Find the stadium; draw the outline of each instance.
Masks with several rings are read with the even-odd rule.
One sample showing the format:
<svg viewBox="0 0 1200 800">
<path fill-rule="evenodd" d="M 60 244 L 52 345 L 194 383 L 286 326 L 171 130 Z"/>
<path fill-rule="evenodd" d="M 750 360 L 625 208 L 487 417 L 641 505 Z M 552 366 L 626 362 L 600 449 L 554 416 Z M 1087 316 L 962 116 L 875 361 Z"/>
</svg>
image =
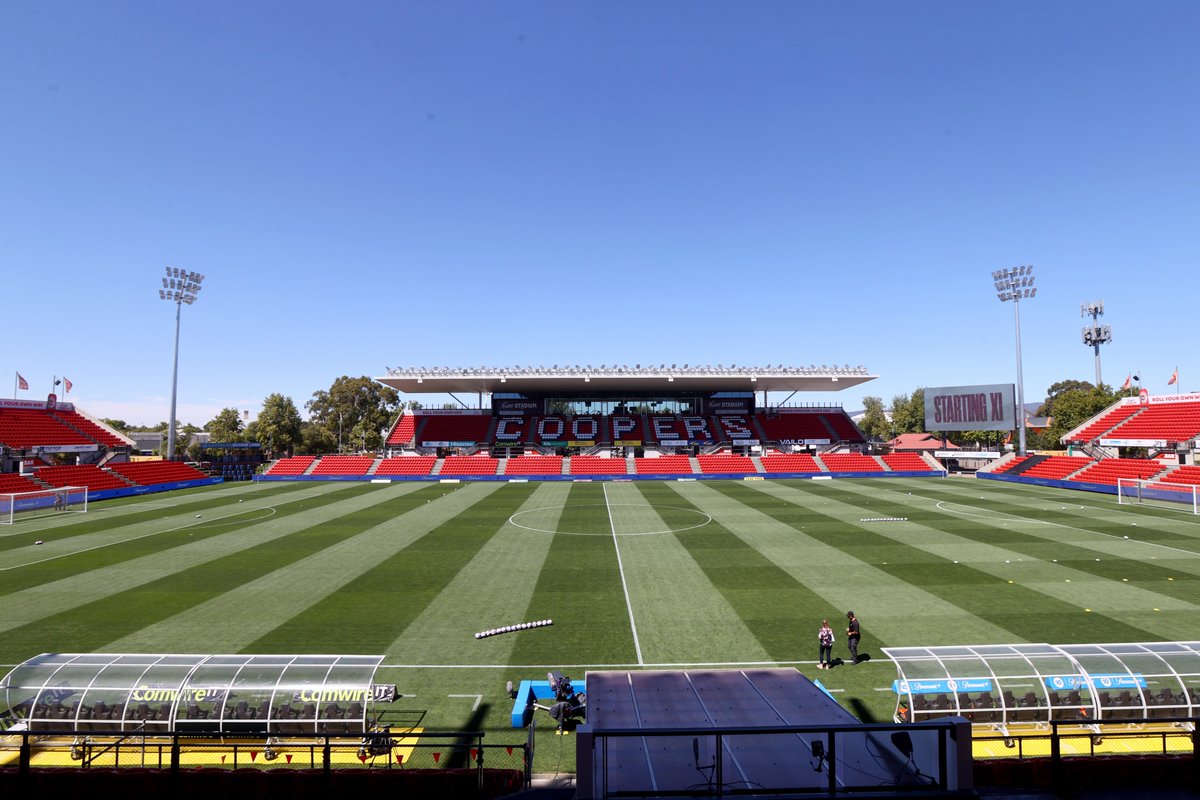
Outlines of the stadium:
<svg viewBox="0 0 1200 800">
<path fill-rule="evenodd" d="M 1200 629 L 1196 624 L 1200 395 L 1124 396 L 1062 437 L 1064 453 L 976 452 L 977 472 L 960 451 L 903 452 L 868 437 L 840 405 L 805 403 L 805 393 L 860 386 L 876 378 L 863 367 L 662 365 L 389 369 L 375 380 L 407 396 L 452 396 L 457 408 L 407 409 L 393 419 L 381 451 L 272 458 L 251 481 L 226 480 L 228 465 L 133 460 L 134 440 L 58 398 L 0 401 L 2 567 L 4 772 L 33 786 L 83 791 L 109 784 L 298 796 L 324 796 L 326 780 L 422 794 L 502 795 L 529 791 L 535 776 L 572 776 L 571 796 L 803 796 L 849 792 L 948 795 L 1017 787 L 1188 785 L 1200 702 Z M 1024 426 L 1013 385 L 926 389 L 927 431 Z M 826 617 L 837 636 L 829 669 L 818 671 L 816 631 Z M 848 610 L 862 623 L 858 651 L 847 650 Z M 253 443 L 213 443 L 232 452 Z"/>
</svg>

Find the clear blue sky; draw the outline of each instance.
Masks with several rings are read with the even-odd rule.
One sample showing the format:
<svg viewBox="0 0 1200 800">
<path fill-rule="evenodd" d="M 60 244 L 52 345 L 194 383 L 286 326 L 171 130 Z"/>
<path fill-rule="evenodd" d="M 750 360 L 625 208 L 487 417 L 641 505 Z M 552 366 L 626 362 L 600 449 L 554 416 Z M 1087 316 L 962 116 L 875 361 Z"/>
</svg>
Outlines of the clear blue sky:
<svg viewBox="0 0 1200 800">
<path fill-rule="evenodd" d="M 991 270 L 1032 263 L 1040 293 L 1021 307 L 1027 400 L 1061 378 L 1094 379 L 1093 354 L 1081 343 L 1079 304 L 1103 298 L 1115 341 L 1102 350 L 1105 381 L 1119 384 L 1132 369 L 1157 394 L 1178 365 L 1184 390 L 1200 389 L 1194 314 L 1200 291 L 1200 4 L 1193 2 L 519 2 L 10 2 L 0 5 L 0 254 L 5 322 L 0 393 L 10 395 L 14 370 L 32 383 L 22 397 L 44 397 L 54 373 L 73 380 L 71 399 L 95 414 L 150 424 L 168 417 L 175 306 L 157 299 L 164 265 L 207 274 L 199 302 L 183 312 L 178 417 L 202 425 L 224 406 L 253 410 L 272 391 L 303 403 L 341 374 L 381 376 L 386 366 L 587 363 L 862 364 L 881 378 L 856 390 L 805 398 L 859 408 L 864 393 L 890 398 L 918 387 L 1015 381 L 1013 308 L 995 299 Z"/>
</svg>

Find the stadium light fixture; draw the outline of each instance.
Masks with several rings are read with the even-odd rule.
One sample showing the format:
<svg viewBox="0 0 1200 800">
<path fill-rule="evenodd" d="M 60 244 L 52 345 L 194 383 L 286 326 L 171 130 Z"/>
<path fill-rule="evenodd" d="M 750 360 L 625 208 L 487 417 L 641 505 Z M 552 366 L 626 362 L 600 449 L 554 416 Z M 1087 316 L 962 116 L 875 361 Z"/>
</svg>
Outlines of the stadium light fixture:
<svg viewBox="0 0 1200 800">
<path fill-rule="evenodd" d="M 1094 348 L 1095 360 L 1096 386 L 1100 386 L 1102 381 L 1101 368 L 1100 345 L 1112 342 L 1111 325 L 1099 325 L 1098 318 L 1104 314 L 1104 308 L 1103 299 L 1095 303 L 1081 304 L 1081 317 L 1092 317 L 1092 325 L 1082 328 L 1082 339 L 1084 344 Z"/>
<path fill-rule="evenodd" d="M 162 280 L 164 288 L 159 290 L 160 299 L 176 303 L 176 317 L 172 385 L 168 431 L 167 460 L 174 460 L 176 441 L 177 386 L 181 308 L 184 303 L 190 305 L 194 303 L 202 286 L 205 276 L 194 272 L 187 272 L 178 268 L 166 267 L 166 276 Z"/>
<path fill-rule="evenodd" d="M 1018 455 L 1026 456 L 1026 430 L 1024 410 L 1023 378 L 1019 308 L 1021 299 L 1033 299 L 1036 295 L 1035 278 L 1032 266 L 1020 266 L 1013 268 L 994 271 L 992 275 L 998 299 L 1002 302 L 1013 302 L 1014 311 L 1016 346 L 1017 387 L 1017 398 L 1016 421 L 1019 445 Z"/>
</svg>

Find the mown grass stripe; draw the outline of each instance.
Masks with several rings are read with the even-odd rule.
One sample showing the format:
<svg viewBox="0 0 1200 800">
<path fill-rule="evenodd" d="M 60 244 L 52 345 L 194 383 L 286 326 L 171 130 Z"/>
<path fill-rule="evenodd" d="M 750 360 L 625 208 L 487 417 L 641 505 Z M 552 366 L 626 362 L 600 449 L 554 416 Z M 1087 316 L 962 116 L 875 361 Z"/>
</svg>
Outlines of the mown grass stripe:
<svg viewBox="0 0 1200 800">
<path fill-rule="evenodd" d="M 696 556 L 693 539 L 698 536 L 728 537 L 728 533 L 711 524 L 678 534 L 667 531 L 693 526 L 701 517 L 670 492 L 652 491 L 662 485 L 641 482 L 634 484 L 610 484 L 608 492 L 631 605 L 637 626 L 643 659 L 649 663 L 723 658 L 734 651 L 747 660 L 765 661 L 773 658 L 749 625 Z M 623 602 L 620 575 L 616 575 L 610 590 Z M 626 534 L 657 531 L 644 536 Z M 622 631 L 629 635 L 628 621 Z"/>
<path fill-rule="evenodd" d="M 813 512 L 835 523 L 831 526 L 816 526 L 809 532 L 832 546 L 859 554 L 870 554 L 869 563 L 951 603 L 1025 641 L 1046 641 L 1047 624 L 1064 630 L 1063 642 L 1105 641 L 1104 637 L 1118 636 L 1117 641 L 1138 641 L 1145 638 L 1144 631 L 1097 613 L 1086 613 L 1078 604 L 1019 583 L 1009 584 L 1006 578 L 965 563 L 958 563 L 870 530 L 869 523 L 858 523 L 862 508 L 840 502 L 838 488 L 810 483 L 785 486 L 730 487 L 730 490 L 756 491 L 806 507 L 815 503 L 829 512 Z M 876 592 L 868 605 L 858 609 L 865 629 L 872 617 L 863 615 L 863 608 L 884 619 L 891 617 L 893 629 L 886 634 L 892 644 L 942 644 L 987 643 L 976 636 L 963 641 L 961 635 L 948 636 L 945 626 L 953 620 L 931 620 L 909 617 L 907 635 L 902 634 L 902 618 L 897 618 L 895 600 Z M 932 520 L 937 526 L 945 525 L 953 536 L 955 529 L 966 530 L 968 525 L 955 520 Z M 767 513 L 785 519 L 787 515 L 771 505 Z M 911 630 L 917 624 L 921 638 L 915 640 Z M 914 523 L 903 523 L 912 530 Z"/>
<path fill-rule="evenodd" d="M 1011 640 L 1011 633 L 965 611 L 957 604 L 879 566 L 866 548 L 845 548 L 815 534 L 822 530 L 839 539 L 840 519 L 833 523 L 827 516 L 806 512 L 786 500 L 771 498 L 740 484 L 714 482 L 703 484 L 680 485 L 675 489 L 722 522 L 775 568 L 803 586 L 816 599 L 796 608 L 802 612 L 799 618 L 786 620 L 785 630 L 791 630 L 793 621 L 802 629 L 816 631 L 822 618 L 829 618 L 835 627 L 840 625 L 846 611 L 853 609 L 870 623 L 870 634 L 885 643 L 904 643 L 912 633 L 912 619 L 938 620 L 947 633 L 958 637 L 984 637 L 988 640 Z"/>
<path fill-rule="evenodd" d="M 464 483 L 431 506 L 377 526 L 350 541 L 275 577 L 290 582 L 306 572 L 304 593 L 292 593 L 291 615 L 277 603 L 271 608 L 273 625 L 252 625 L 257 638 L 241 637 L 237 647 L 248 652 L 288 652 L 316 644 L 324 652 L 384 652 L 497 533 L 497 523 L 511 515 L 532 493 L 536 484 Z M 423 633 L 438 640 L 447 634 L 445 621 L 437 621 Z M 467 621 L 479 611 L 464 606 L 456 612 Z M 369 563 L 362 561 L 363 553 L 374 554 Z M 260 592 L 278 581 L 255 588 Z"/>
<path fill-rule="evenodd" d="M 138 639 L 137 634 L 147 627 L 185 611 L 268 573 L 337 544 L 366 524 L 367 509 L 360 509 L 357 515 L 337 516 L 321 523 L 301 513 L 297 520 L 306 526 L 288 534 L 286 540 L 273 539 L 171 574 L 124 592 L 115 593 L 88 604 L 6 633 L 6 645 L 31 648 L 42 641 L 48 628 L 69 635 L 88 650 L 99 648 L 142 651 L 150 644 Z M 382 501 L 368 509 L 374 515 L 399 514 L 421 502 L 421 495 L 412 493 L 388 497 L 377 491 L 366 491 L 367 495 Z M 211 641 L 212 633 L 193 631 L 203 642 Z"/>
<path fill-rule="evenodd" d="M 232 495 L 243 494 L 219 484 L 199 494 L 177 496 L 175 492 L 129 498 L 89 502 L 89 512 L 81 514 L 65 514 L 16 521 L 13 526 L 0 528 L 0 553 L 32 545 L 37 540 L 52 542 L 102 533 L 116 526 L 124 527 L 141 523 L 159 525 L 164 517 L 163 508 L 170 508 L 172 516 L 193 517 L 195 513 L 224 506 Z M 305 486 L 289 486 L 286 491 L 273 493 L 272 497 L 280 497 Z M 0 565 L 6 562 L 7 558 L 0 558 Z"/>
<path fill-rule="evenodd" d="M 961 538 L 1000 548 L 996 540 L 1001 539 L 1004 547 L 990 552 L 985 550 L 967 557 L 972 561 L 993 560 L 992 574 L 1008 571 L 1007 578 L 1042 585 L 1044 590 L 1066 599 L 1073 598 L 1096 611 L 1102 610 L 1117 618 L 1158 608 L 1184 611 L 1197 609 L 1194 603 L 1200 583 L 1195 571 L 1200 567 L 1200 560 L 1181 557 L 1163 560 L 1136 561 L 1146 550 L 1139 541 L 1127 541 L 1096 530 L 1080 530 L 1063 521 L 1028 520 L 1024 517 L 1004 517 L 991 520 L 977 518 L 978 525 L 954 526 L 955 541 L 925 543 L 926 549 L 947 556 L 955 551 Z M 887 506 L 888 493 L 880 490 L 869 495 L 883 503 L 883 514 L 901 515 L 911 504 Z M 953 518 L 939 513 L 927 527 L 939 530 L 952 530 L 947 526 Z M 834 489 L 861 497 L 863 489 L 843 485 Z M 1114 588 L 1097 593 L 1100 580 L 1115 582 Z M 1057 539 L 1075 533 L 1074 544 Z M 1064 585 L 1069 580 L 1073 584 L 1069 592 Z"/>
<path fill-rule="evenodd" d="M 0 594 L 45 582 L 59 575 L 105 567 L 149 553 L 188 543 L 188 537 L 176 534 L 183 532 L 206 536 L 221 528 L 251 523 L 311 497 L 326 495 L 334 489 L 313 489 L 304 494 L 290 494 L 277 499 L 233 506 L 206 506 L 208 515 L 174 513 L 154 519 L 122 525 L 113 524 L 86 534 L 63 536 L 48 535 L 43 545 L 34 545 L 7 553 L 0 563 L 0 573 L 6 580 Z"/>
<path fill-rule="evenodd" d="M 554 539 L 554 533 L 528 530 L 511 524 L 502 517 L 496 530 L 412 619 L 383 652 L 391 659 L 411 663 L 494 664 L 511 662 L 513 649 L 526 634 L 505 634 L 475 640 L 474 633 L 530 620 L 529 609 L 533 602 L 537 580 L 542 570 L 554 568 L 547 561 Z M 528 485 L 534 487 L 515 512 L 537 512 L 538 525 L 553 529 L 572 492 L 570 484 L 548 482 Z M 554 631 L 538 629 L 527 635 L 553 639 Z"/>
<path fill-rule="evenodd" d="M 221 533 L 208 538 L 192 537 L 190 545 L 163 549 L 129 561 L 67 576 L 11 594 L 0 607 L 0 631 L 4 631 L 98 601 L 112 594 L 130 590 L 197 566 L 319 524 L 337 519 L 349 509 L 383 502 L 389 495 L 365 489 L 345 495 L 338 493 L 313 496 L 288 508 L 291 513 L 252 525 L 243 530 Z M 0 648 L 5 643 L 0 637 Z"/>
</svg>

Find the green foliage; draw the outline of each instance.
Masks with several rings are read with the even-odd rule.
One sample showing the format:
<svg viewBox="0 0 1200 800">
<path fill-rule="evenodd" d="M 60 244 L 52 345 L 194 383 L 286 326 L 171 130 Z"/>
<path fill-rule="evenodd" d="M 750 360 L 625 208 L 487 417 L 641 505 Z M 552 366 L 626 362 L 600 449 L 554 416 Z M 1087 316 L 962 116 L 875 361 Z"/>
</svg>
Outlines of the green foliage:
<svg viewBox="0 0 1200 800">
<path fill-rule="evenodd" d="M 1055 448 L 1060 446 L 1059 441 L 1065 434 L 1113 404 L 1119 397 L 1107 386 L 1094 387 L 1084 382 L 1075 382 L 1081 385 L 1065 389 L 1053 394 L 1039 411 L 1046 410 L 1051 418 L 1050 424 L 1041 437 L 1042 444 L 1047 448 Z M 1061 385 L 1056 383 L 1051 389 Z"/>
<path fill-rule="evenodd" d="M 343 448 L 354 449 L 365 444 L 368 449 L 380 447 L 382 435 L 394 421 L 400 410 L 399 396 L 396 391 L 366 376 L 357 377 L 341 376 L 335 380 L 328 390 L 318 390 L 306 404 L 312 423 L 323 427 L 334 435 L 336 442 L 340 429 Z"/>
<path fill-rule="evenodd" d="M 896 395 L 893 399 L 891 409 L 891 420 L 892 430 L 898 435 L 904 433 L 920 433 L 925 432 L 925 395 L 924 388 L 917 388 L 911 395 Z"/>
<path fill-rule="evenodd" d="M 218 443 L 239 442 L 243 435 L 244 429 L 240 414 L 236 408 L 224 408 L 211 420 L 206 424 L 204 429 L 210 434 L 210 441 Z"/>
<path fill-rule="evenodd" d="M 101 422 L 111 428 L 123 434 L 127 434 L 131 429 L 129 425 L 125 420 L 105 418 L 101 418 Z"/>
<path fill-rule="evenodd" d="M 274 392 L 265 398 L 257 419 L 247 431 L 247 437 L 262 444 L 267 458 L 275 458 L 280 454 L 293 452 L 301 441 L 302 420 L 300 414 L 291 398 Z"/>
<path fill-rule="evenodd" d="M 303 424 L 300 433 L 300 451 L 306 454 L 315 455 L 322 455 L 336 452 L 338 443 L 336 433 L 321 425 L 309 422 Z"/>
<path fill-rule="evenodd" d="M 866 396 L 863 400 L 866 413 L 858 425 L 869 438 L 891 439 L 891 424 L 886 416 L 881 398 L 876 396 Z"/>
</svg>

